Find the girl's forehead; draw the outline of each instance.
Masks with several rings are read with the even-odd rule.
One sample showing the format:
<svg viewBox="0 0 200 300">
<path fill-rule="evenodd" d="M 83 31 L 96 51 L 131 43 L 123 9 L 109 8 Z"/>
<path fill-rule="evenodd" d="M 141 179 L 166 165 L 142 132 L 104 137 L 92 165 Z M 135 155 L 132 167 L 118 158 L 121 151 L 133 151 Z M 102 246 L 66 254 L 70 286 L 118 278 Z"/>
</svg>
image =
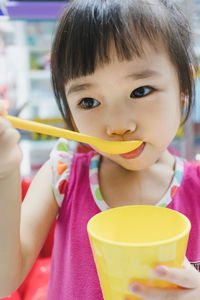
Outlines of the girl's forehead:
<svg viewBox="0 0 200 300">
<path fill-rule="evenodd" d="M 109 58 L 109 62 L 101 63 L 97 63 L 93 72 L 84 76 L 80 76 L 69 81 L 69 83 L 79 81 L 79 82 L 84 81 L 88 79 L 93 78 L 104 73 L 113 72 L 117 72 L 118 75 L 122 77 L 128 76 L 128 74 L 138 74 L 138 77 L 142 78 L 142 74 L 145 76 L 155 73 L 159 73 L 161 67 L 167 68 L 167 67 L 173 67 L 169 56 L 166 50 L 163 45 L 158 43 L 156 48 L 149 43 L 144 41 L 144 52 L 139 56 L 133 55 L 129 60 L 125 59 L 120 59 L 117 53 L 113 44 L 110 45 Z"/>
</svg>

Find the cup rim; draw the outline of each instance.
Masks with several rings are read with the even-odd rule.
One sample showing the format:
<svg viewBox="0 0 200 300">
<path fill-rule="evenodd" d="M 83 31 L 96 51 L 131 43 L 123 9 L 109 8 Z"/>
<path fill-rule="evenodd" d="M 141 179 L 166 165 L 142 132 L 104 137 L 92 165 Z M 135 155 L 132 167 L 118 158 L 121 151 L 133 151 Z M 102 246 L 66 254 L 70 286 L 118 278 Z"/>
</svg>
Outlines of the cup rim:
<svg viewBox="0 0 200 300">
<path fill-rule="evenodd" d="M 148 205 L 125 205 L 127 206 L 122 206 L 114 208 L 109 209 L 105 211 L 98 213 L 91 218 L 90 219 L 87 224 L 87 229 L 89 236 L 91 236 L 97 240 L 103 241 L 104 243 L 122 247 L 149 247 L 163 245 L 169 244 L 179 240 L 190 232 L 191 228 L 191 223 L 189 219 L 183 214 L 179 212 L 169 208 L 156 206 Z M 186 224 L 186 228 L 182 233 L 177 235 L 174 237 L 161 241 L 154 242 L 140 243 L 117 242 L 101 237 L 97 236 L 95 233 L 94 234 L 90 227 L 92 222 L 101 214 L 109 213 L 110 210 L 117 210 L 125 208 L 129 208 L 132 207 L 153 207 L 157 209 L 167 209 L 180 216 L 185 220 Z"/>
</svg>

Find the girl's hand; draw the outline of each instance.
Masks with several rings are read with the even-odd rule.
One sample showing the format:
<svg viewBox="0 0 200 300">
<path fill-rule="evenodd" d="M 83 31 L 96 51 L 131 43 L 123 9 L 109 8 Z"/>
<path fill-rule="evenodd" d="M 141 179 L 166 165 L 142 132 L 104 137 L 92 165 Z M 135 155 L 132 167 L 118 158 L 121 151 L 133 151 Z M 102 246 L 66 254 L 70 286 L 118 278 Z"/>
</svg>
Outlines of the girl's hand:
<svg viewBox="0 0 200 300">
<path fill-rule="evenodd" d="M 3 101 L 0 101 L 0 175 L 0 179 L 4 178 L 8 175 L 12 173 L 12 171 L 18 167 L 21 161 L 22 155 L 21 151 L 18 145 L 19 139 L 20 139 L 20 135 L 18 131 L 14 129 L 8 121 L 2 117 L 1 116 L 2 115 L 6 113 L 6 110 L 5 105 Z"/>
<path fill-rule="evenodd" d="M 131 283 L 129 287 L 130 292 L 142 299 L 147 300 L 200 300 L 200 274 L 195 268 L 191 266 L 191 265 L 186 258 L 183 265 L 185 267 L 182 269 L 171 268 L 164 266 L 159 266 L 154 270 L 155 274 L 155 277 L 165 280 L 178 285 L 179 287 L 175 289 L 169 289 L 149 288 L 137 283 Z"/>
</svg>

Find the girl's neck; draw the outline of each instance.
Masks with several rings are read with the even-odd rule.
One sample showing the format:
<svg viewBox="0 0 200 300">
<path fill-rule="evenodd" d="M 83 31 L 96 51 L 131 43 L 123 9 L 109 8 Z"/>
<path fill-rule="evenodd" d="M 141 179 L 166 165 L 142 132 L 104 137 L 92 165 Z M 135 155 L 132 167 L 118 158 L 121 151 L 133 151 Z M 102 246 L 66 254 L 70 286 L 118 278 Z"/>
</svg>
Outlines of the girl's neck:
<svg viewBox="0 0 200 300">
<path fill-rule="evenodd" d="M 140 204 L 155 205 L 164 195 L 168 189 L 173 179 L 175 166 L 175 160 L 173 156 L 167 151 L 165 151 L 157 162 L 147 169 L 139 171 L 133 171 L 127 170 L 123 168 L 117 164 L 104 157 L 101 158 L 100 166 L 99 171 L 99 179 L 101 191 L 103 195 L 104 199 L 110 207 L 114 207 L 123 205 Z"/>
</svg>

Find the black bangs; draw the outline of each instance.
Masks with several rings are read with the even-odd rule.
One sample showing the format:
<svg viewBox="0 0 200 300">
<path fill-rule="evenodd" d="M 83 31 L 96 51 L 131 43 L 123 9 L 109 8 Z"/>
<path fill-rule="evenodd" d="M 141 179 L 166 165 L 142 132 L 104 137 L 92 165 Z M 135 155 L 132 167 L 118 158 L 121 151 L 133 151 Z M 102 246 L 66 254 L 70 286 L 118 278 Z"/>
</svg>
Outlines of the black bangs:
<svg viewBox="0 0 200 300">
<path fill-rule="evenodd" d="M 102 65 L 111 61 L 110 52 L 110 44 L 114 45 L 118 59 L 121 60 L 128 60 L 136 56 L 140 56 L 144 53 L 143 45 L 144 39 L 150 42 L 155 48 L 158 41 L 158 34 L 162 32 L 165 25 L 162 21 L 163 12 L 158 7 L 154 10 L 152 6 L 156 6 L 157 1 L 153 4 L 146 1 L 132 1 L 123 0 L 117 1 L 113 0 L 109 1 L 103 0 L 84 0 L 80 1 L 74 1 L 69 9 L 63 16 L 53 48 L 54 55 L 59 52 L 59 57 L 58 61 L 52 60 L 65 82 L 75 78 L 93 73 L 97 65 Z M 123 2 L 127 2 L 125 6 Z"/>
</svg>

